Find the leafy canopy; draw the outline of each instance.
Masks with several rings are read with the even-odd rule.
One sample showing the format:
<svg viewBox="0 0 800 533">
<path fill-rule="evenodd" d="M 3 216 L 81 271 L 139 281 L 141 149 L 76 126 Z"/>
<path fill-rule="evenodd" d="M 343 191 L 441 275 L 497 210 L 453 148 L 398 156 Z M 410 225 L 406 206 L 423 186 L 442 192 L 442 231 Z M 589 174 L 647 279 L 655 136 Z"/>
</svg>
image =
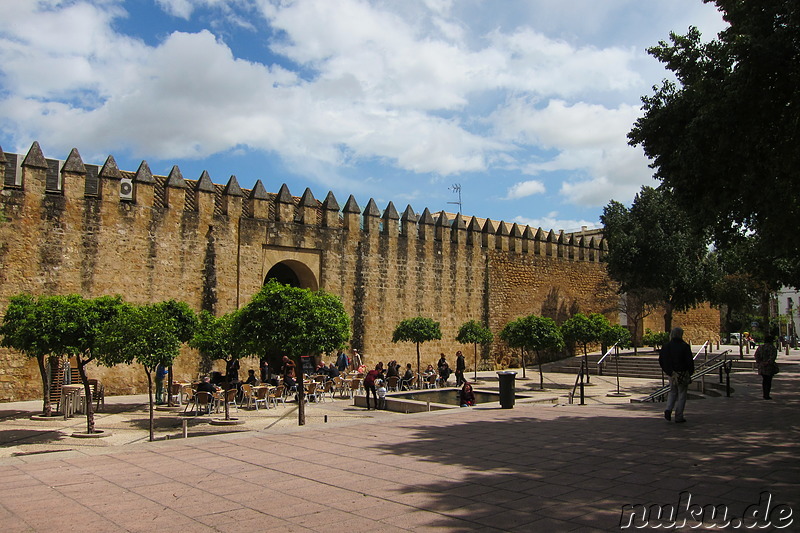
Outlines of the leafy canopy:
<svg viewBox="0 0 800 533">
<path fill-rule="evenodd" d="M 630 209 L 615 201 L 610 202 L 604 209 L 601 219 L 604 225 L 604 235 L 608 243 L 608 252 L 605 257 L 609 276 L 619 284 L 621 293 L 631 293 L 649 298 L 666 309 L 665 330 L 670 328 L 672 310 L 683 311 L 707 299 L 718 272 L 714 259 L 709 253 L 706 240 L 683 209 L 675 202 L 672 194 L 661 188 L 642 187 Z"/>
<path fill-rule="evenodd" d="M 551 318 L 534 315 L 530 315 L 508 322 L 500 333 L 500 338 L 513 348 L 521 348 L 531 351 L 536 351 L 548 349 L 559 349 L 563 347 L 563 338 L 556 323 Z"/>
<path fill-rule="evenodd" d="M 402 341 L 420 344 L 428 341 L 441 339 L 440 323 L 428 318 L 420 316 L 402 320 L 394 330 L 391 342 L 396 343 Z"/>
<path fill-rule="evenodd" d="M 475 320 L 471 320 L 461 325 L 455 339 L 462 344 L 487 344 L 492 342 L 493 336 L 491 330 Z"/>
<path fill-rule="evenodd" d="M 684 35 L 670 33 L 669 42 L 662 41 L 647 51 L 674 73 L 677 83 L 666 79 L 651 95 L 642 98 L 644 112 L 628 135 L 630 144 L 642 146 L 663 186 L 674 192 L 677 200 L 697 223 L 712 230 L 719 250 L 746 235 L 756 236 L 756 254 L 768 268 L 771 281 L 799 287 L 800 281 L 800 233 L 786 229 L 800 227 L 800 190 L 796 185 L 800 154 L 797 148 L 800 135 L 800 14 L 800 3 L 795 0 L 713 0 L 730 26 L 715 39 L 705 43 L 694 26 Z"/>
<path fill-rule="evenodd" d="M 130 363 L 137 362 L 143 365 L 148 373 L 154 370 L 158 364 L 169 366 L 178 355 L 181 342 L 179 336 L 179 326 L 170 314 L 157 304 L 137 306 L 125 304 L 116 316 L 101 326 L 97 339 L 98 350 L 103 354 L 101 361 L 107 364 Z"/>
<path fill-rule="evenodd" d="M 247 305 L 237 313 L 234 325 L 234 335 L 245 352 L 264 357 L 274 353 L 284 353 L 295 358 L 309 354 L 335 351 L 344 346 L 350 336 L 350 320 L 340 299 L 324 291 L 314 291 L 284 285 L 274 280 L 269 280 Z"/>
</svg>

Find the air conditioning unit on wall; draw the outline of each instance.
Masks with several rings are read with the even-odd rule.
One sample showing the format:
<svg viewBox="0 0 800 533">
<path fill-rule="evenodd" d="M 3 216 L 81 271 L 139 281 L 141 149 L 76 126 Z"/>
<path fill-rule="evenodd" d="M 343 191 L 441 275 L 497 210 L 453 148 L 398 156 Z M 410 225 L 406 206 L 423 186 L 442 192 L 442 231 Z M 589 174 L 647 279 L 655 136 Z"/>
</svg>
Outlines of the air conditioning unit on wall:
<svg viewBox="0 0 800 533">
<path fill-rule="evenodd" d="M 120 198 L 124 200 L 133 200 L 133 181 L 129 178 L 122 178 L 120 181 Z"/>
</svg>

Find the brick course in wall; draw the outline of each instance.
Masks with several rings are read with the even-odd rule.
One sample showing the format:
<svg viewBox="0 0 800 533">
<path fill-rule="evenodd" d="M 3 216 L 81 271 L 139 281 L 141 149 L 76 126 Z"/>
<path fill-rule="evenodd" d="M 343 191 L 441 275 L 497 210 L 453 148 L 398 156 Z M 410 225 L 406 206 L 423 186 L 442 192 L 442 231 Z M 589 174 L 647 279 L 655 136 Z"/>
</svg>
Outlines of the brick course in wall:
<svg viewBox="0 0 800 533">
<path fill-rule="evenodd" d="M 433 363 L 443 351 L 453 363 L 455 350 L 469 349 L 453 340 L 460 325 L 471 319 L 486 323 L 496 335 L 508 320 L 531 313 L 544 314 L 560 321 L 575 312 L 602 312 L 616 323 L 616 287 L 609 281 L 601 261 L 605 245 L 598 234 L 566 234 L 443 213 L 415 212 L 409 206 L 401 216 L 391 203 L 381 212 L 372 200 L 362 210 L 351 196 L 342 209 L 331 193 L 320 203 L 308 189 L 300 198 L 292 196 L 284 184 L 277 193 L 268 193 L 259 180 L 251 190 L 241 189 L 233 176 L 225 186 L 213 184 L 205 172 L 198 180 L 185 180 L 175 166 L 169 176 L 153 176 L 144 161 L 136 172 L 120 171 L 110 156 L 95 177 L 74 149 L 61 167 L 61 187 L 47 187 L 47 168 L 52 165 L 35 142 L 26 156 L 0 153 L 0 174 L 5 177 L 0 195 L 0 314 L 14 294 L 80 294 L 86 297 L 119 294 L 135 304 L 174 299 L 185 301 L 193 308 L 221 314 L 240 308 L 261 288 L 271 268 L 280 263 L 291 269 L 304 287 L 324 289 L 340 297 L 353 322 L 351 345 L 360 349 L 368 362 L 395 359 L 404 364 L 416 360 L 414 344 L 390 342 L 397 322 L 420 314 L 441 322 L 443 340 L 422 344 L 423 361 Z M 36 362 L 10 350 L 0 350 L 0 401 L 40 398 L 41 385 Z M 108 394 L 126 394 L 147 391 L 144 371 L 136 365 L 89 369 L 90 375 L 104 382 Z M 708 308 L 685 314 L 686 331 L 718 331 L 719 313 Z M 195 351 L 184 347 L 173 368 L 177 379 L 194 379 L 198 375 L 199 357 Z M 132 180 L 133 200 L 120 199 L 122 180 Z M 258 364 L 250 357 L 242 362 L 242 372 Z M 502 353 L 502 342 L 492 350 Z"/>
</svg>

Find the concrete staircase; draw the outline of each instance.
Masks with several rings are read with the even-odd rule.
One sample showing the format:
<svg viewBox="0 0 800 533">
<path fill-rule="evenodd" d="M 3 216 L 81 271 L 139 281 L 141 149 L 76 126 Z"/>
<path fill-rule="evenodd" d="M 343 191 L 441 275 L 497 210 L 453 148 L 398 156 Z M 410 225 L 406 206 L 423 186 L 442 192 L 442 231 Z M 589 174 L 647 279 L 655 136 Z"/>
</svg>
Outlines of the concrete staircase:
<svg viewBox="0 0 800 533">
<path fill-rule="evenodd" d="M 661 379 L 662 373 L 658 361 L 658 354 L 651 351 L 644 352 L 640 350 L 638 355 L 628 353 L 619 355 L 619 376 L 650 379 Z M 587 355 L 590 375 L 596 375 L 615 376 L 617 371 L 617 358 L 610 354 L 604 361 L 601 369 L 597 364 L 601 357 L 599 353 Z M 583 356 L 576 356 L 544 365 L 545 372 L 569 373 L 574 375 L 578 373 Z M 733 360 L 732 372 L 752 372 L 754 368 L 752 355 L 739 360 L 737 351 L 729 353 L 729 359 Z M 701 364 L 705 355 L 701 354 L 695 361 L 697 367 Z M 709 357 L 724 350 L 714 351 Z"/>
</svg>

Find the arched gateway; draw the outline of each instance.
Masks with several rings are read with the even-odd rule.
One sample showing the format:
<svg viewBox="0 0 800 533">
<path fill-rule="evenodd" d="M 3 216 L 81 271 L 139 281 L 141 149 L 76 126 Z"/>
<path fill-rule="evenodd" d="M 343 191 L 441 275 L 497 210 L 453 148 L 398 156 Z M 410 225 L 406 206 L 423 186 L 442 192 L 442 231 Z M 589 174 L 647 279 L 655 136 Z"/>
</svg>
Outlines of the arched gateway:
<svg viewBox="0 0 800 533">
<path fill-rule="evenodd" d="M 281 283 L 296 287 L 314 290 L 318 290 L 319 284 L 314 272 L 305 263 L 295 260 L 284 260 L 277 263 L 270 268 L 265 278 L 264 282 L 274 279 Z"/>
</svg>

